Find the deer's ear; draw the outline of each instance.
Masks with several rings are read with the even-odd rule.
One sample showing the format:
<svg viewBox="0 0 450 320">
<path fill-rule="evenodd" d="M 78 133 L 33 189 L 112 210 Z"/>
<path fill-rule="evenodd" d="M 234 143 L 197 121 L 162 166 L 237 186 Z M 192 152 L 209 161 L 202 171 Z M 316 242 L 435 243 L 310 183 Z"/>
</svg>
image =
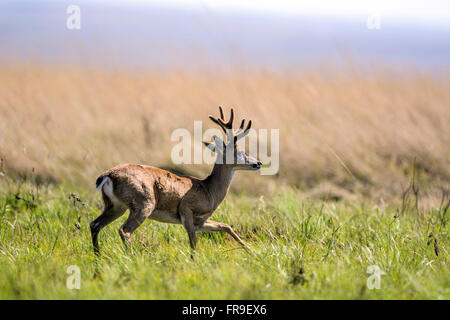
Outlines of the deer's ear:
<svg viewBox="0 0 450 320">
<path fill-rule="evenodd" d="M 203 142 L 207 148 L 211 150 L 213 152 L 215 152 L 216 148 L 215 144 L 206 142 Z"/>
<path fill-rule="evenodd" d="M 216 153 L 223 153 L 224 148 L 225 150 L 225 145 L 222 139 L 221 139 L 217 136 L 215 135 L 213 136 L 214 142 L 215 143 L 203 142 L 207 148 Z"/>
<path fill-rule="evenodd" d="M 225 147 L 225 144 L 222 139 L 221 139 L 216 135 L 213 136 L 216 148 L 216 150 L 220 151 L 222 152 Z"/>
</svg>

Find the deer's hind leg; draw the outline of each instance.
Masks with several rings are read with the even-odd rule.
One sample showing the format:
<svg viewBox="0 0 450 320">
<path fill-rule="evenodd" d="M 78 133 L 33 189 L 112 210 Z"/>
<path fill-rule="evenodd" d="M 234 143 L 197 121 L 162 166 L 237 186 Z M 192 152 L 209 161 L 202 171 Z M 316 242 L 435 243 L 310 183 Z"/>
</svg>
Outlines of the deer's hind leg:
<svg viewBox="0 0 450 320">
<path fill-rule="evenodd" d="M 150 199 L 143 202 L 136 203 L 130 206 L 130 213 L 127 219 L 123 225 L 119 229 L 119 233 L 124 244 L 127 245 L 130 243 L 130 239 L 132 232 L 136 230 L 151 214 L 155 208 L 155 204 L 154 200 Z"/>
<path fill-rule="evenodd" d="M 104 204 L 104 209 L 101 215 L 91 222 L 90 225 L 91 234 L 93 243 L 94 251 L 97 254 L 99 254 L 98 237 L 100 230 L 118 218 L 123 215 L 126 209 L 123 205 L 118 202 L 114 202 L 102 191 L 103 200 Z"/>
</svg>

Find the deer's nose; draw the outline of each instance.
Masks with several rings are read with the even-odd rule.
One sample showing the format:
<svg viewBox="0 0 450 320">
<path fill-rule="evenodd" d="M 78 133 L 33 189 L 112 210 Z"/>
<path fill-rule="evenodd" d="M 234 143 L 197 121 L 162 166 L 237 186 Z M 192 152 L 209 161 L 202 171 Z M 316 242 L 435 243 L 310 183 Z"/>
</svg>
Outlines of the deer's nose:
<svg viewBox="0 0 450 320">
<path fill-rule="evenodd" d="M 258 169 L 261 167 L 262 163 L 259 161 L 257 161 L 257 163 L 252 165 L 253 168 Z"/>
</svg>

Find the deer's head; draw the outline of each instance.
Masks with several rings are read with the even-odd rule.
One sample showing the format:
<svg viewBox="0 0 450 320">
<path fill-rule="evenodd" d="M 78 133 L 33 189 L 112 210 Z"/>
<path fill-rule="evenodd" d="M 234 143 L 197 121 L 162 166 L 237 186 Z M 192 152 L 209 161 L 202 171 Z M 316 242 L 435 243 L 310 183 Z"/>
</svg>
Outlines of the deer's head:
<svg viewBox="0 0 450 320">
<path fill-rule="evenodd" d="M 230 166 L 235 170 L 259 170 L 262 164 L 259 160 L 237 147 L 237 141 L 246 136 L 249 132 L 251 127 L 252 121 L 250 120 L 245 128 L 245 119 L 243 119 L 238 130 L 233 129 L 234 112 L 232 108 L 230 118 L 227 123 L 225 121 L 223 111 L 221 107 L 219 107 L 220 114 L 220 118 L 214 118 L 213 116 L 209 116 L 210 119 L 220 127 L 226 133 L 227 143 L 223 142 L 218 136 L 214 136 L 214 143 L 204 142 L 207 148 L 217 154 L 216 163 L 218 163 Z"/>
</svg>

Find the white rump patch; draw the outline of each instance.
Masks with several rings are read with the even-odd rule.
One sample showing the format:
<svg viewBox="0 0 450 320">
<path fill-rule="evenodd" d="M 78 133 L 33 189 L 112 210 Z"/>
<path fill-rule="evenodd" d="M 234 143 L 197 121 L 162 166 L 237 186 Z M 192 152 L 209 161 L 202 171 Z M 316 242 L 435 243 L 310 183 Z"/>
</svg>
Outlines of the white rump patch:
<svg viewBox="0 0 450 320">
<path fill-rule="evenodd" d="M 112 182 L 110 178 L 108 177 L 104 177 L 102 181 L 96 188 L 97 191 L 102 189 L 103 186 L 108 180 Z"/>
<path fill-rule="evenodd" d="M 113 184 L 112 180 L 108 177 L 105 177 L 97 189 L 98 190 L 100 190 L 101 189 L 104 193 L 111 201 L 114 205 L 120 205 L 121 203 L 118 198 L 114 195 L 113 190 Z"/>
</svg>

